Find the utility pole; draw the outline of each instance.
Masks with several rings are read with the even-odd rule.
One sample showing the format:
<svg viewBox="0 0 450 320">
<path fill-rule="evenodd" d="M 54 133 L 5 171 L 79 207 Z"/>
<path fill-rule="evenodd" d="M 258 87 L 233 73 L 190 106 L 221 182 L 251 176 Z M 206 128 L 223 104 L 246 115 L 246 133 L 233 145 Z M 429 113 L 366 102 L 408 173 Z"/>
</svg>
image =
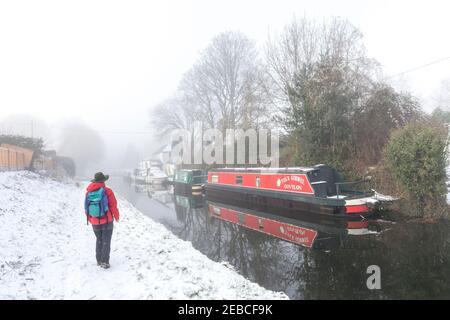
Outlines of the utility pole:
<svg viewBox="0 0 450 320">
<path fill-rule="evenodd" d="M 34 138 L 34 124 L 32 119 L 31 122 L 31 138 Z"/>
</svg>

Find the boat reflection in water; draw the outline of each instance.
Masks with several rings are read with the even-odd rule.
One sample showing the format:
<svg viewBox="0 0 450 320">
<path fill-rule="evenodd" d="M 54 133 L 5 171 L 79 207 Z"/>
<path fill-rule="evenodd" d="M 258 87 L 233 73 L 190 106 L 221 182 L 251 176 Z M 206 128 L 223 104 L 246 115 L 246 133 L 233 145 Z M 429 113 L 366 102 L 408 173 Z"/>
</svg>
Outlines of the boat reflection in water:
<svg viewBox="0 0 450 320">
<path fill-rule="evenodd" d="M 194 194 L 188 196 L 185 194 L 181 194 L 175 193 L 174 196 L 175 200 L 174 202 L 178 208 L 179 207 L 180 207 L 188 209 L 196 209 L 203 208 L 205 204 L 204 201 L 204 197 L 202 193 Z"/>
<path fill-rule="evenodd" d="M 256 235 L 252 235 L 247 232 L 256 232 L 264 236 L 258 240 L 272 242 L 272 239 L 280 239 L 296 245 L 308 248 L 326 250 L 336 249 L 343 246 L 347 246 L 354 236 L 371 235 L 376 235 L 381 228 L 375 221 L 366 219 L 362 217 L 353 216 L 351 220 L 319 216 L 306 212 L 295 211 L 295 219 L 287 217 L 280 213 L 281 207 L 270 211 L 264 211 L 260 209 L 250 209 L 237 206 L 234 199 L 227 203 L 217 201 L 217 199 L 212 200 L 202 192 L 175 192 L 173 186 L 143 185 L 134 185 L 136 193 L 144 193 L 150 198 L 169 208 L 173 205 L 176 215 L 176 220 L 184 224 L 182 230 L 190 230 L 189 235 L 180 237 L 193 240 L 201 234 L 204 238 L 206 229 L 209 233 L 221 233 L 222 228 L 229 229 L 226 225 L 221 228 L 215 228 L 212 220 L 219 220 L 224 223 L 235 225 L 238 229 L 231 232 L 241 232 L 241 237 L 249 238 L 253 240 Z M 213 245 L 210 241 L 204 241 L 202 246 L 206 244 Z M 219 238 L 224 240 L 223 235 L 218 234 Z M 364 242 L 361 237 L 357 242 Z M 211 234 L 211 238 L 218 235 Z M 235 243 L 229 243 L 230 247 Z"/>
<path fill-rule="evenodd" d="M 333 220 L 325 221 L 322 219 L 311 218 L 310 215 L 298 213 L 298 219 L 291 219 L 265 212 L 247 209 L 217 202 L 207 201 L 208 212 L 211 217 L 235 224 L 245 228 L 253 230 L 274 237 L 299 245 L 309 248 L 323 249 L 327 249 L 338 246 L 342 237 L 348 236 L 373 234 L 377 228 L 376 223 L 363 219 L 359 221 L 353 221 Z"/>
<path fill-rule="evenodd" d="M 317 217 L 317 215 L 305 212 L 296 212 L 295 219 L 286 217 L 276 213 L 239 207 L 235 202 L 228 203 L 213 201 L 202 193 L 179 193 L 175 192 L 173 196 L 177 220 L 184 223 L 188 220 L 187 217 L 192 214 L 206 216 L 209 220 L 219 220 L 224 223 L 229 223 L 237 226 L 245 236 L 253 237 L 245 230 L 255 231 L 263 235 L 267 241 L 276 238 L 307 248 L 330 250 L 346 243 L 348 237 L 372 234 L 376 234 L 379 228 L 376 222 L 353 216 L 352 220 L 334 219 L 327 217 Z M 212 221 L 199 233 L 203 233 L 207 230 L 220 233 L 221 229 L 213 228 L 214 221 Z M 194 229 L 199 228 L 198 224 Z"/>
<path fill-rule="evenodd" d="M 151 185 L 147 184 L 134 184 L 134 188 L 136 193 L 142 193 L 147 194 L 148 197 L 164 205 L 167 205 L 173 202 L 173 192 L 172 187 L 160 184 L 155 184 Z"/>
<path fill-rule="evenodd" d="M 367 269 L 367 258 L 355 258 L 354 254 L 371 255 L 379 246 L 377 239 L 377 222 L 367 220 L 349 221 L 334 219 L 317 218 L 317 216 L 297 213 L 298 219 L 291 219 L 268 212 L 244 208 L 226 203 L 211 200 L 206 196 L 200 194 L 193 196 L 174 194 L 174 204 L 178 225 L 170 230 L 179 237 L 191 242 L 193 246 L 214 261 L 227 263 L 245 277 L 268 289 L 285 292 L 292 299 L 332 297 L 336 289 L 330 289 L 330 280 L 325 280 L 325 275 L 335 277 L 329 271 L 339 267 L 339 273 L 344 279 L 338 281 L 335 285 L 346 289 L 342 296 L 334 297 L 368 297 L 361 293 L 367 291 L 365 287 L 365 273 L 359 272 L 355 278 L 355 272 Z M 354 285 L 349 279 L 360 280 L 360 288 L 352 287 L 353 293 L 349 295 L 346 286 Z M 318 276 L 318 271 L 326 273 Z M 334 256 L 339 259 L 337 265 Z M 346 272 L 351 268 L 353 272 Z M 354 264 L 355 259 L 359 263 Z M 313 286 L 313 290 L 308 286 Z"/>
<path fill-rule="evenodd" d="M 200 192 L 201 193 L 196 193 L 188 195 L 185 193 L 175 193 L 174 195 L 175 213 L 176 211 L 177 220 L 184 223 L 187 219 L 187 217 L 192 210 L 199 209 L 203 209 L 205 204 L 204 199 L 204 195 Z"/>
<path fill-rule="evenodd" d="M 279 238 L 301 245 L 311 248 L 318 233 L 316 230 L 276 220 L 256 214 L 258 213 L 246 211 L 240 208 L 229 208 L 217 203 L 212 202 L 208 204 L 208 210 L 210 215 L 216 218 L 229 222 Z"/>
</svg>

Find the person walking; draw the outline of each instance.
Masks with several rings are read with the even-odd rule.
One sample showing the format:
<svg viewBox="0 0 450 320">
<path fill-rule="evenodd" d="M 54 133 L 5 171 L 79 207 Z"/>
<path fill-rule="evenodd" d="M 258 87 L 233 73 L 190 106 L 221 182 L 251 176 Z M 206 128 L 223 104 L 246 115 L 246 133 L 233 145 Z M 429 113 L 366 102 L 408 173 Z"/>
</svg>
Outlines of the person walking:
<svg viewBox="0 0 450 320">
<path fill-rule="evenodd" d="M 120 217 L 115 196 L 112 190 L 105 186 L 105 182 L 109 179 L 109 175 L 105 175 L 101 172 L 97 172 L 89 185 L 88 185 L 85 198 L 85 212 L 87 219 L 87 224 L 91 223 L 96 239 L 96 255 L 97 265 L 105 269 L 110 268 L 110 249 L 113 230 L 113 221 L 118 222 Z"/>
</svg>

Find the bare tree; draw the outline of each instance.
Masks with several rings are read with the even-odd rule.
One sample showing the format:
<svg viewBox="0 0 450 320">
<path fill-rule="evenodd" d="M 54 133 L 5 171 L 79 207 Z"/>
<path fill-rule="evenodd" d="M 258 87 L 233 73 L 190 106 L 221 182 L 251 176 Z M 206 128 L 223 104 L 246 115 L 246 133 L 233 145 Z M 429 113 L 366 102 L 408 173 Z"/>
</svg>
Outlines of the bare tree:
<svg viewBox="0 0 450 320">
<path fill-rule="evenodd" d="M 378 163 L 392 130 L 421 117 L 420 107 L 416 99 L 407 93 L 399 93 L 379 80 L 381 73 L 377 62 L 367 56 L 361 32 L 344 19 L 336 18 L 319 23 L 304 18 L 299 20 L 294 18 L 285 28 L 282 33 L 273 39 L 269 38 L 266 48 L 266 61 L 268 73 L 273 83 L 272 95 L 279 106 L 277 115 L 286 130 L 286 150 L 296 156 L 288 155 L 289 159 L 300 164 L 326 163 L 334 166 L 349 175 L 358 174 L 367 167 Z"/>
<path fill-rule="evenodd" d="M 263 69 L 254 43 L 241 33 L 235 32 L 224 32 L 215 37 L 207 48 L 202 51 L 198 60 L 190 70 L 183 76 L 176 95 L 154 107 L 151 115 L 152 123 L 158 130 L 159 135 L 163 140 L 170 131 L 177 129 L 188 129 L 192 135 L 191 140 L 203 139 L 195 136 L 194 126 L 201 124 L 204 130 L 211 128 L 220 129 L 224 134 L 226 129 L 244 129 L 265 127 L 271 117 L 269 110 L 269 91 L 267 87 L 267 74 Z"/>
<path fill-rule="evenodd" d="M 353 128 L 353 116 L 362 108 L 366 93 L 373 84 L 372 74 L 375 70 L 375 62 L 367 57 L 360 31 L 345 20 L 335 18 L 319 23 L 312 20 L 294 18 L 275 39 L 269 38 L 266 48 L 267 71 L 273 83 L 272 95 L 279 106 L 276 115 L 288 133 L 295 137 L 289 140 L 296 155 L 293 159 L 300 164 L 312 164 L 324 162 L 342 169 L 354 146 L 352 142 Z"/>
<path fill-rule="evenodd" d="M 253 42 L 244 35 L 237 32 L 226 32 L 220 34 L 213 39 L 211 43 L 202 53 L 199 60 L 183 78 L 180 85 L 180 90 L 185 95 L 187 104 L 191 106 L 196 106 L 200 111 L 201 119 L 206 127 L 224 130 L 228 128 L 249 127 L 262 118 L 267 107 L 266 98 L 266 86 L 264 82 L 263 73 L 259 63 L 257 50 Z"/>
<path fill-rule="evenodd" d="M 293 18 L 280 35 L 274 37 L 270 35 L 266 46 L 266 58 L 267 70 L 276 90 L 271 93 L 281 101 L 289 102 L 289 90 L 296 86 L 299 78 L 308 78 L 313 74 L 317 65 L 324 64 L 351 71 L 355 76 L 374 71 L 375 61 L 366 57 L 366 50 L 363 44 L 361 32 L 347 21 L 339 18 L 334 18 L 318 23 L 312 20 Z M 368 78 L 356 80 L 367 82 Z"/>
<path fill-rule="evenodd" d="M 168 99 L 155 106 L 151 113 L 152 124 L 158 129 L 158 136 L 164 136 L 172 130 L 179 129 L 185 129 L 189 130 L 193 128 L 194 122 L 198 120 L 198 111 L 196 106 L 190 104 L 184 96 L 181 93 L 176 96 Z"/>
</svg>

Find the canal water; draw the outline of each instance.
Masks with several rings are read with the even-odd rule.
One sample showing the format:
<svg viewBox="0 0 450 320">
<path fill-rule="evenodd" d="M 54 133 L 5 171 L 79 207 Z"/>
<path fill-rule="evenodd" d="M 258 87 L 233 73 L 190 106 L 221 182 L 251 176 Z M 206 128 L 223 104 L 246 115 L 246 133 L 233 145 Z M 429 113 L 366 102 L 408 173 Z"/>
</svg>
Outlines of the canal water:
<svg viewBox="0 0 450 320">
<path fill-rule="evenodd" d="M 351 225 L 301 216 L 295 221 L 278 219 L 269 213 L 261 216 L 255 211 L 209 201 L 202 195 L 177 195 L 170 189 L 135 186 L 126 182 L 121 178 L 111 178 L 109 185 L 146 215 L 165 226 L 179 238 L 191 242 L 194 247 L 214 261 L 225 262 L 245 277 L 270 290 L 283 291 L 292 299 L 450 299 L 450 223 L 428 224 L 387 220 L 383 217 L 374 221 Z M 261 219 L 274 229 L 243 226 L 240 219 L 248 214 L 261 223 Z M 379 284 L 380 289 L 368 289 L 368 283 Z M 296 237 L 294 232 L 301 233 L 302 237 Z M 380 272 L 372 272 L 375 265 Z M 234 214 L 232 219 L 224 214 Z"/>
</svg>

